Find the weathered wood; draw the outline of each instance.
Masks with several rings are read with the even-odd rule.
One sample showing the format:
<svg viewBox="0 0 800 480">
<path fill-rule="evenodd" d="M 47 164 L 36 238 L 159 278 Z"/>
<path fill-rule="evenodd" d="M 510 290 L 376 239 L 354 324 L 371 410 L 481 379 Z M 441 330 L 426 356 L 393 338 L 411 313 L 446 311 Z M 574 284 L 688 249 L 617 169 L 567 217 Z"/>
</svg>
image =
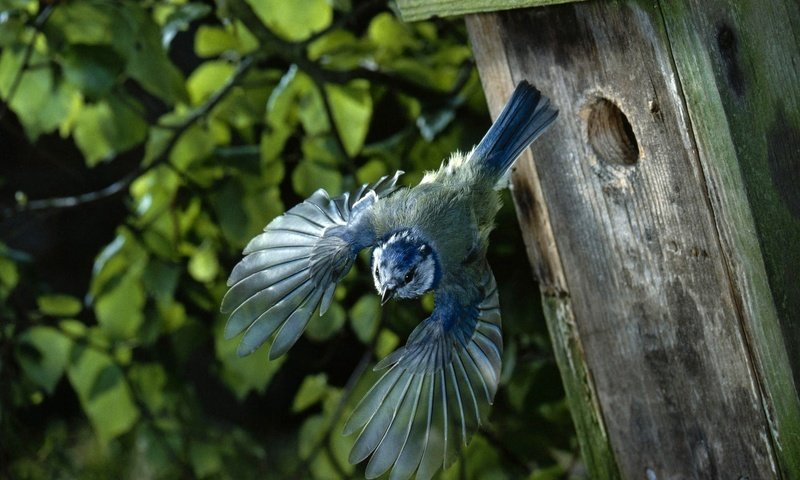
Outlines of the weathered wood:
<svg viewBox="0 0 800 480">
<path fill-rule="evenodd" d="M 726 0 L 662 2 L 662 11 L 707 184 L 730 275 L 741 297 L 741 318 L 764 395 L 776 453 L 785 478 L 800 478 L 800 320 L 800 183 L 800 43 L 800 7 L 795 0 L 741 1 L 734 10 Z"/>
<path fill-rule="evenodd" d="M 587 366 L 580 338 L 576 329 L 571 303 L 566 295 L 567 284 L 534 164 L 531 150 L 527 149 L 516 163 L 511 186 L 530 262 L 543 293 L 543 305 L 554 350 L 572 413 L 577 434 L 582 439 L 581 446 L 583 460 L 598 479 L 618 477 L 590 373 Z M 480 66 L 484 90 L 493 117 L 497 116 L 516 85 L 505 52 L 505 37 L 494 15 L 473 15 L 466 18 L 475 56 Z"/>
<path fill-rule="evenodd" d="M 406 21 L 414 21 L 427 19 L 435 16 L 444 17 L 461 15 L 480 12 L 498 11 L 517 8 L 574 2 L 583 0 L 396 0 L 402 17 Z"/>
<path fill-rule="evenodd" d="M 775 387 L 778 372 L 791 373 L 785 351 L 765 361 L 765 348 L 778 337 L 774 313 L 760 324 L 759 312 L 769 313 L 764 267 L 759 265 L 760 251 L 751 251 L 754 230 L 753 217 L 733 211 L 743 200 L 721 201 L 713 187 L 732 182 L 743 192 L 741 179 L 713 155 L 714 150 L 693 138 L 712 124 L 693 131 L 669 42 L 676 25 L 667 26 L 658 2 L 586 3 L 470 16 L 467 21 L 484 87 L 494 112 L 515 83 L 524 78 L 542 87 L 562 112 L 556 127 L 534 146 L 535 168 L 521 167 L 515 175 L 515 199 L 535 269 L 540 273 L 546 300 L 560 304 L 547 312 L 573 413 L 594 478 L 614 476 L 614 461 L 624 478 L 774 478 L 780 465 L 789 479 L 795 473 L 781 442 L 796 432 L 774 422 L 776 400 L 761 390 Z M 729 233 L 728 219 L 751 233 Z M 756 272 L 741 273 L 741 261 Z M 796 391 L 789 384 L 780 395 Z M 584 371 L 585 390 L 578 388 Z"/>
</svg>

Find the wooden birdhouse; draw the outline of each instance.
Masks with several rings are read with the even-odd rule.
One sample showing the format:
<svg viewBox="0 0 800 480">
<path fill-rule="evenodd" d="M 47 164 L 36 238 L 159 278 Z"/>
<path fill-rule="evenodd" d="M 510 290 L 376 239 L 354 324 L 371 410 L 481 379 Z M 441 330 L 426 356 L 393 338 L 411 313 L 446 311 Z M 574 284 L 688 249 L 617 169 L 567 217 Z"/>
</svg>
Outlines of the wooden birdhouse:
<svg viewBox="0 0 800 480">
<path fill-rule="evenodd" d="M 695 478 L 753 479 L 766 478 L 800 479 L 800 105 L 800 5 L 794 0 L 632 0 L 567 3 L 536 0 L 397 0 L 405 20 L 464 14 L 490 111 L 496 116 L 519 80 L 527 79 L 540 88 L 561 112 L 556 124 L 518 163 L 513 178 L 513 193 L 534 273 L 540 282 L 549 328 L 590 478 L 690 479 Z"/>
</svg>

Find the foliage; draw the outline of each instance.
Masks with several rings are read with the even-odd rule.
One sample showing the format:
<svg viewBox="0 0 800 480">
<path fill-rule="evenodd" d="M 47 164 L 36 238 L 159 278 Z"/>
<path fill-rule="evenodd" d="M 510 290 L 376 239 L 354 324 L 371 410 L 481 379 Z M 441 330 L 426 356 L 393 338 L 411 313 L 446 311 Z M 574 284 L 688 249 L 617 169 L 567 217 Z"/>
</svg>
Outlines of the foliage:
<svg viewBox="0 0 800 480">
<path fill-rule="evenodd" d="M 401 168 L 407 172 L 402 181 L 413 184 L 451 152 L 474 145 L 489 123 L 463 28 L 458 22 L 401 23 L 384 2 L 229 0 L 213 5 L 182 0 L 38 2 L 34 0 L 0 0 L 0 83 L 2 138 L 15 138 L 16 154 L 2 170 L 3 241 L 0 245 L 0 435 L 0 476 L 27 478 L 251 478 L 344 478 L 361 476 L 363 466 L 351 466 L 346 459 L 354 438 L 340 435 L 346 416 L 376 377 L 368 366 L 398 346 L 431 307 L 431 302 L 391 304 L 382 311 L 362 262 L 343 282 L 328 313 L 312 321 L 304 338 L 286 357 L 268 362 L 265 347 L 245 359 L 235 356 L 236 342 L 222 340 L 223 316 L 217 312 L 227 273 L 240 257 L 241 249 L 269 220 L 320 187 L 337 194 Z M 511 208 L 502 211 L 491 254 L 501 292 L 506 346 L 503 381 L 490 421 L 442 478 L 559 478 L 576 469 L 575 444 L 561 386 L 527 268 L 516 268 L 525 257 Z M 79 248 L 57 250 L 62 238 L 47 225 L 85 224 Z"/>
</svg>

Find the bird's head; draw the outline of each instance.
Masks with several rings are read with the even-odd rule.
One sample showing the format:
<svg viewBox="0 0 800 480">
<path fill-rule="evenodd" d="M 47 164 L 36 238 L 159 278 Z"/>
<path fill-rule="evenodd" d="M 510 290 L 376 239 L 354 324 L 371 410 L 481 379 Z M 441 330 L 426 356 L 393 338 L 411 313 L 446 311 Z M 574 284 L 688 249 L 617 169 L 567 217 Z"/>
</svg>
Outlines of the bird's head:
<svg viewBox="0 0 800 480">
<path fill-rule="evenodd" d="M 374 248 L 372 256 L 372 270 L 375 286 L 382 299 L 382 304 L 393 297 L 410 299 L 419 297 L 436 287 L 441 277 L 441 268 L 438 256 L 428 241 L 411 230 L 401 230 L 388 236 Z"/>
</svg>

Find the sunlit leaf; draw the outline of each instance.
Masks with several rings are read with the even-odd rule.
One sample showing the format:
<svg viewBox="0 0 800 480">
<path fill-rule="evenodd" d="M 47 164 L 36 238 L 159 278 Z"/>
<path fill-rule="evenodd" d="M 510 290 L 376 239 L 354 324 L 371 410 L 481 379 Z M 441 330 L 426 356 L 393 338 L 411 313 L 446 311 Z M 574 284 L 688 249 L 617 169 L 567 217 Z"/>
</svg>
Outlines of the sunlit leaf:
<svg viewBox="0 0 800 480">
<path fill-rule="evenodd" d="M 115 34 L 121 33 L 119 27 L 119 17 L 123 10 L 116 10 L 100 2 L 82 1 L 74 1 L 65 3 L 54 9 L 43 29 L 48 37 L 74 44 L 83 44 L 94 45 L 111 43 Z"/>
<path fill-rule="evenodd" d="M 301 40 L 329 25 L 333 16 L 333 10 L 329 2 L 325 0 L 298 0 L 291 2 L 280 0 L 248 0 L 255 12 L 265 25 L 271 28 L 281 36 L 288 40 Z"/>
<path fill-rule="evenodd" d="M 82 309 L 82 302 L 78 299 L 72 296 L 63 294 L 50 294 L 48 295 L 42 295 L 37 298 L 37 304 L 41 312 L 47 315 L 64 317 L 77 315 Z"/>
<path fill-rule="evenodd" d="M 237 339 L 225 340 L 222 333 L 224 322 L 217 322 L 214 338 L 216 356 L 221 365 L 218 375 L 239 400 L 243 400 L 249 392 L 254 391 L 263 393 L 271 380 L 288 357 L 282 356 L 274 360 L 269 360 L 267 353 L 272 343 L 271 341 L 266 342 L 257 350 L 248 356 L 242 357 L 238 356 L 236 352 L 238 343 Z"/>
<path fill-rule="evenodd" d="M 400 342 L 399 337 L 393 332 L 387 329 L 382 329 L 379 335 L 375 350 L 377 358 L 382 358 L 384 357 L 396 349 Z"/>
<path fill-rule="evenodd" d="M 195 69 L 189 77 L 186 83 L 190 99 L 193 105 L 199 104 L 224 84 L 234 72 L 235 68 L 231 63 L 219 60 L 212 60 L 203 63 Z"/>
<path fill-rule="evenodd" d="M 115 365 L 107 355 L 91 348 L 81 347 L 76 347 L 72 361 L 67 369 L 67 374 L 71 383 L 79 398 L 84 411 L 91 422 L 101 441 L 106 442 L 130 430 L 139 417 L 139 411 L 133 400 L 131 392 L 126 380 L 119 367 Z M 101 374 L 105 376 L 105 383 L 102 389 L 97 387 L 98 378 Z"/>
<path fill-rule="evenodd" d="M 323 415 L 315 415 L 308 418 L 300 428 L 298 440 L 299 457 L 306 460 L 317 445 L 324 441 L 324 437 L 326 432 L 327 423 Z"/>
<path fill-rule="evenodd" d="M 192 2 L 177 7 L 168 17 L 162 28 L 162 44 L 165 48 L 171 43 L 177 33 L 182 31 L 186 31 L 191 23 L 207 15 L 211 12 L 211 7 L 204 4 Z"/>
<path fill-rule="evenodd" d="M 323 341 L 328 339 L 340 331 L 344 324 L 346 319 L 346 314 L 343 308 L 338 302 L 334 301 L 324 315 L 320 316 L 315 313 L 310 320 L 305 332 L 308 337 L 317 341 Z"/>
<path fill-rule="evenodd" d="M 367 36 L 378 48 L 379 52 L 384 51 L 396 55 L 408 48 L 417 48 L 421 43 L 419 39 L 414 36 L 407 25 L 388 12 L 384 12 L 374 17 L 370 23 L 367 32 Z"/>
<path fill-rule="evenodd" d="M 11 260 L 0 255 L 0 297 L 5 297 L 16 287 L 19 280 L 19 272 L 15 263 Z"/>
<path fill-rule="evenodd" d="M 292 174 L 292 184 L 295 192 L 302 196 L 307 197 L 319 188 L 323 188 L 332 195 L 336 195 L 341 192 L 343 179 L 338 167 L 338 160 L 334 153 L 336 149 L 334 141 L 329 137 L 317 137 L 315 138 L 306 138 L 302 145 L 304 157 Z"/>
<path fill-rule="evenodd" d="M 181 170 L 187 169 L 190 165 L 211 155 L 215 147 L 214 139 L 203 126 L 199 124 L 195 124 L 188 128 L 180 137 L 170 152 L 169 157 L 171 164 L 175 167 Z"/>
<path fill-rule="evenodd" d="M 322 374 L 306 376 L 296 394 L 291 408 L 295 412 L 300 412 L 310 407 L 320 401 L 327 392 L 327 375 L 323 373 Z"/>
<path fill-rule="evenodd" d="M 36 139 L 42 134 L 55 130 L 59 124 L 68 114 L 73 93 L 72 88 L 66 84 L 56 82 L 50 68 L 45 67 L 40 69 L 27 70 L 22 73 L 13 96 L 8 99 L 10 108 L 14 111 L 25 128 L 26 135 L 31 139 Z M 22 52 L 14 49 L 4 49 L 0 55 L 0 95 L 7 98 L 22 66 Z"/>
<path fill-rule="evenodd" d="M 27 376 L 37 385 L 42 388 L 48 393 L 52 393 L 63 374 L 68 362 L 72 345 L 71 339 L 55 328 L 43 326 L 36 326 L 25 331 L 18 338 L 19 344 L 33 349 L 35 353 L 18 348 L 16 355 L 20 365 Z"/>
<path fill-rule="evenodd" d="M 369 344 L 376 333 L 379 325 L 380 317 L 380 302 L 378 296 L 374 294 L 366 294 L 357 301 L 350 310 L 350 324 L 359 339 L 364 343 Z"/>
<path fill-rule="evenodd" d="M 88 166 L 94 166 L 100 161 L 109 159 L 143 141 L 147 134 L 147 126 L 139 114 L 137 104 L 133 99 L 120 96 L 112 96 L 103 101 L 83 106 L 75 122 L 74 137 L 76 143 L 83 153 Z"/>
<path fill-rule="evenodd" d="M 332 86 L 325 87 L 330 100 L 334 121 L 349 156 L 355 156 L 360 150 L 366 138 L 369 129 L 372 112 L 372 99 L 369 92 L 369 83 L 364 80 L 356 80 L 344 86 Z"/>
<path fill-rule="evenodd" d="M 370 54 L 371 52 L 364 42 L 354 35 L 351 31 L 336 30 L 323 36 L 308 46 L 308 55 L 311 60 L 318 60 L 328 67 L 333 69 L 342 70 L 355 68 L 359 67 Z"/>
<path fill-rule="evenodd" d="M 223 461 L 219 446 L 209 444 L 204 442 L 191 442 L 189 449 L 189 457 L 194 473 L 197 478 L 204 478 L 221 471 L 223 467 Z"/>
<path fill-rule="evenodd" d="M 144 320 L 143 308 L 145 300 L 143 287 L 136 272 L 129 272 L 109 291 L 97 298 L 94 306 L 95 314 L 100 325 L 110 338 L 117 339 L 126 339 L 133 338 Z"/>
<path fill-rule="evenodd" d="M 219 265 L 215 250 L 209 242 L 204 242 L 195 252 L 190 258 L 188 266 L 188 271 L 193 278 L 200 282 L 209 282 L 215 278 L 219 271 Z"/>
<path fill-rule="evenodd" d="M 198 30 L 195 36 L 194 47 L 198 56 L 203 57 L 211 57 L 216 56 L 228 51 L 233 50 L 242 54 L 250 52 L 254 50 L 258 47 L 258 43 L 249 31 L 240 23 L 236 23 L 222 27 L 207 25 L 201 25 Z"/>
</svg>

